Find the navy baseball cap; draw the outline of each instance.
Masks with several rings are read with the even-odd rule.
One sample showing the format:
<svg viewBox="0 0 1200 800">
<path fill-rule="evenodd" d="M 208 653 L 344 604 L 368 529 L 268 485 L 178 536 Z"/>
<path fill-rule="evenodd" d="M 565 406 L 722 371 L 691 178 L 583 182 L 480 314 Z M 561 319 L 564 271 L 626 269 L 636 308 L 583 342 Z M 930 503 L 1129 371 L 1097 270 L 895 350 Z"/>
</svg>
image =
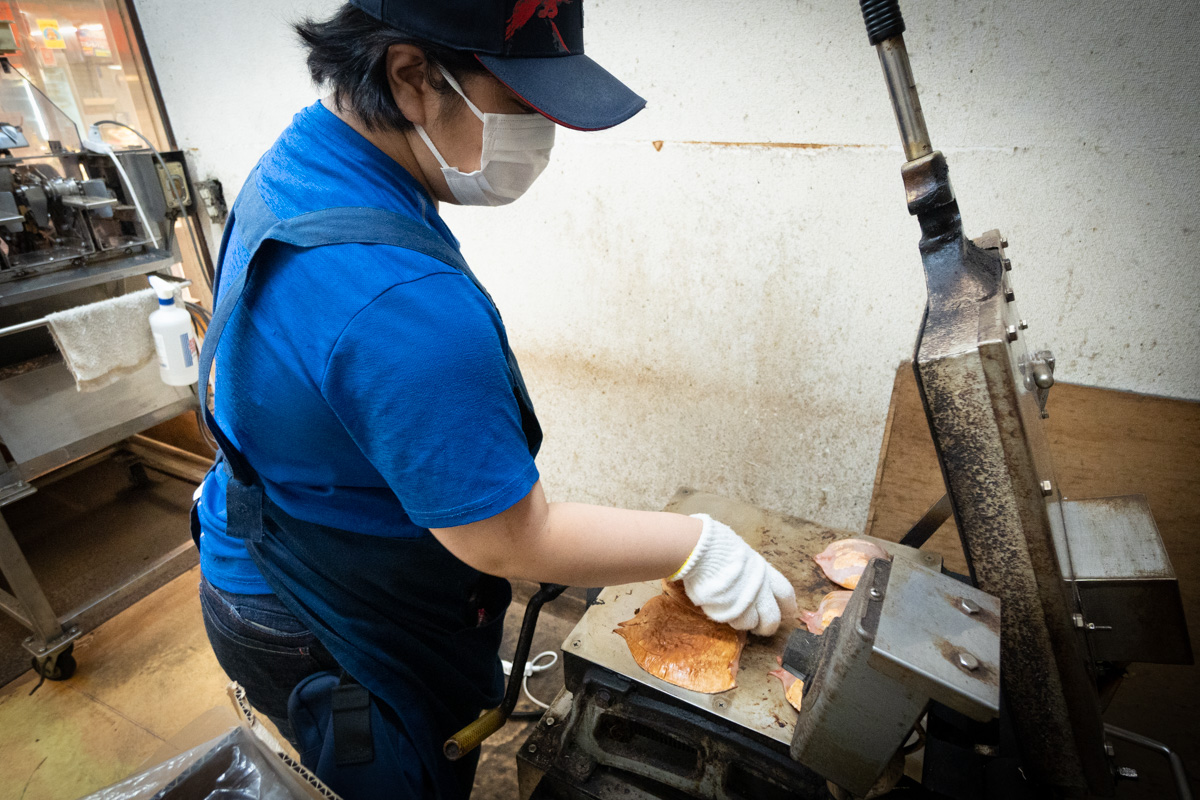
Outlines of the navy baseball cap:
<svg viewBox="0 0 1200 800">
<path fill-rule="evenodd" d="M 584 54 L 582 0 L 350 0 L 351 4 L 393 28 L 436 45 L 473 53 L 483 67 L 538 112 L 564 127 L 588 131 L 612 127 L 634 116 L 647 102 Z"/>
</svg>

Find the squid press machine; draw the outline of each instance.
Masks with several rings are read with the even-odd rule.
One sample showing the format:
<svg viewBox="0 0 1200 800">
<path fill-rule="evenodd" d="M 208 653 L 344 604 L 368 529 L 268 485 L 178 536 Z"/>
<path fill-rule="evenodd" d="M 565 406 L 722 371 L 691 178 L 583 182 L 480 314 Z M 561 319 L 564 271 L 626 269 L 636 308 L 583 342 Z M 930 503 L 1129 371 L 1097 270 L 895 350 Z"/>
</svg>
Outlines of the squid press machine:
<svg viewBox="0 0 1200 800">
<path fill-rule="evenodd" d="M 1171 757 L 1180 796 L 1191 797 L 1179 759 L 1162 745 L 1104 724 L 1101 715 L 1129 662 L 1191 663 L 1192 655 L 1175 574 L 1142 496 L 1066 502 L 1059 493 L 1042 424 L 1055 361 L 1049 351 L 1028 352 L 1010 284 L 1006 242 L 997 230 L 966 239 L 944 156 L 931 148 L 902 36 L 904 26 L 896 0 L 861 0 L 870 42 L 878 51 L 908 160 L 901 169 L 909 211 L 918 218 L 928 300 L 913 359 L 917 381 L 944 477 L 947 494 L 900 543 L 880 542 L 892 558 L 871 560 L 842 615 L 820 637 L 786 624 L 770 640 L 753 637 L 742 653 L 736 688 L 711 696 L 676 687 L 640 669 L 615 629 L 662 589 L 657 583 L 606 588 L 564 643 L 565 687 L 518 753 L 521 798 L 740 798 L 916 797 L 957 798 L 1109 797 L 1127 772 L 1113 764 L 1114 737 L 1156 747 Z M 667 510 L 707 513 L 730 524 L 793 581 L 801 606 L 813 607 L 829 587 L 811 557 L 844 533 L 683 489 Z M 970 575 L 948 574 L 937 555 L 918 549 L 953 512 Z M 800 712 L 793 710 L 770 671 L 782 666 L 805 682 Z"/>
</svg>

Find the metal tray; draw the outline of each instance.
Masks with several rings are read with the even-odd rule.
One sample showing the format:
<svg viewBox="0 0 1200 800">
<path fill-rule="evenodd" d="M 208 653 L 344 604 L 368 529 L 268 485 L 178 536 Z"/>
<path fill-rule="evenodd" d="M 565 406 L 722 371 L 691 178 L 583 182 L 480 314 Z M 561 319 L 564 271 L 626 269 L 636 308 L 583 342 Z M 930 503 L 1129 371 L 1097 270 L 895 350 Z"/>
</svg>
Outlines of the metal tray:
<svg viewBox="0 0 1200 800">
<path fill-rule="evenodd" d="M 634 661 L 624 640 L 613 632 L 618 623 L 632 618 L 645 602 L 662 591 L 658 581 L 604 588 L 596 605 L 590 607 L 563 644 L 563 650 L 784 744 L 791 743 L 797 713 L 785 699 L 781 682 L 767 673 L 778 667 L 777 657 L 782 655 L 788 635 L 800 623 L 786 619 L 772 638 L 751 636 L 742 654 L 736 688 L 716 695 L 703 694 L 677 687 L 645 672 Z M 853 532 L 825 527 L 799 518 L 768 512 L 751 505 L 715 495 L 681 488 L 664 510 L 685 514 L 705 513 L 727 524 L 779 569 L 794 585 L 800 609 L 814 609 L 826 593 L 841 588 L 828 581 L 812 558 L 834 540 L 853 537 L 867 538 Z M 941 569 L 941 557 L 874 538 L 895 557 L 909 558 L 929 568 Z"/>
</svg>

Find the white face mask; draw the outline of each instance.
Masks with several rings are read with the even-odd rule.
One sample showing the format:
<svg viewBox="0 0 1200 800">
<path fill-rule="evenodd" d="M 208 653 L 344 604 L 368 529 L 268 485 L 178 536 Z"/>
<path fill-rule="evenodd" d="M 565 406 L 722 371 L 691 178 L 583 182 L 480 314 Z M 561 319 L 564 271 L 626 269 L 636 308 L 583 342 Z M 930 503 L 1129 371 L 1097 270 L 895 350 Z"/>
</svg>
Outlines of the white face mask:
<svg viewBox="0 0 1200 800">
<path fill-rule="evenodd" d="M 455 79 L 443 69 L 442 74 L 471 110 L 483 123 L 481 166 L 476 172 L 464 173 L 446 162 L 421 125 L 415 125 L 417 132 L 439 163 L 452 195 L 461 205 L 498 206 L 513 202 L 527 190 L 547 166 L 557 124 L 540 114 L 497 114 L 481 112 L 467 97 Z"/>
</svg>

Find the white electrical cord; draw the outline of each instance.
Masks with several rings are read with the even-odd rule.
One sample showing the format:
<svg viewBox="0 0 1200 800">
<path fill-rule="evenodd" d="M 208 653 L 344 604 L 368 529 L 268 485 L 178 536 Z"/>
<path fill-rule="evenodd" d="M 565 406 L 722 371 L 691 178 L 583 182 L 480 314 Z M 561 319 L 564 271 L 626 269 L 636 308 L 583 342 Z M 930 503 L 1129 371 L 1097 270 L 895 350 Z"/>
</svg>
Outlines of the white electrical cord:
<svg viewBox="0 0 1200 800">
<path fill-rule="evenodd" d="M 543 702 L 534 697 L 530 692 L 527 685 L 528 675 L 522 678 L 522 688 L 526 697 L 537 706 L 543 709 L 549 709 L 549 704 Z"/>
<path fill-rule="evenodd" d="M 544 671 L 554 666 L 558 659 L 558 654 L 554 651 L 544 651 L 527 661 L 522 679 L 522 688 L 526 697 L 537 706 L 547 710 L 550 706 L 534 697 L 529 691 L 527 683 L 530 676 Z M 513 662 L 501 659 L 504 675 L 511 675 Z M 542 658 L 548 656 L 550 660 L 542 665 L 538 663 Z"/>
</svg>

